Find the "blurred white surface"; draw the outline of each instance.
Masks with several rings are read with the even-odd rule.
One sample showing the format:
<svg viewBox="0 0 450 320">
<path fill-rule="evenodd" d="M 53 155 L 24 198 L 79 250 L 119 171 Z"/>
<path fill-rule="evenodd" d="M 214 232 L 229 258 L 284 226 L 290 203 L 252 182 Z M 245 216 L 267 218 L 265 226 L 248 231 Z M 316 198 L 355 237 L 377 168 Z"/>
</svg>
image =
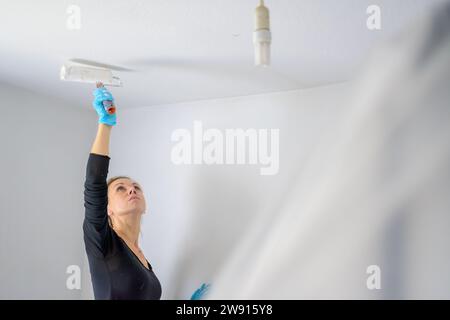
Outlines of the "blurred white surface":
<svg viewBox="0 0 450 320">
<path fill-rule="evenodd" d="M 450 82 L 450 3 L 424 15 L 374 53 L 365 71 L 355 82 L 352 103 L 337 132 L 329 132 L 298 176 L 296 185 L 273 213 L 255 223 L 226 266 L 217 274 L 207 299 L 301 299 L 305 298 L 356 299 L 450 298 Z M 378 265 L 381 271 L 381 289 L 369 290 L 366 283 L 370 275 L 365 271 L 372 265 Z"/>
</svg>

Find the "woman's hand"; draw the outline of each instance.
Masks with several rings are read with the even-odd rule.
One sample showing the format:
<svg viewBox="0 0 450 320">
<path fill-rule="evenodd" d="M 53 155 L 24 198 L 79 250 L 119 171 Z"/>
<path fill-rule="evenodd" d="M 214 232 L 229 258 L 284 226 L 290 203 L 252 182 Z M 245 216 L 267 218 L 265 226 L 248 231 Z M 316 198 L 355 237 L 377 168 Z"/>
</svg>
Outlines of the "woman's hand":
<svg viewBox="0 0 450 320">
<path fill-rule="evenodd" d="M 206 293 L 210 287 L 211 286 L 210 284 L 206 285 L 207 284 L 203 283 L 200 288 L 195 291 L 192 295 L 190 299 L 191 300 L 201 300 L 202 298 Z"/>
<path fill-rule="evenodd" d="M 97 85 L 97 89 L 95 89 L 93 93 L 94 97 L 93 106 L 97 113 L 99 117 L 98 124 L 102 123 L 107 125 L 112 126 L 116 125 L 116 114 L 115 110 L 114 99 L 111 93 L 105 88 L 100 81 Z M 114 112 L 110 114 L 105 107 L 105 104 Z M 110 102 L 108 103 L 104 103 L 104 102 Z"/>
</svg>

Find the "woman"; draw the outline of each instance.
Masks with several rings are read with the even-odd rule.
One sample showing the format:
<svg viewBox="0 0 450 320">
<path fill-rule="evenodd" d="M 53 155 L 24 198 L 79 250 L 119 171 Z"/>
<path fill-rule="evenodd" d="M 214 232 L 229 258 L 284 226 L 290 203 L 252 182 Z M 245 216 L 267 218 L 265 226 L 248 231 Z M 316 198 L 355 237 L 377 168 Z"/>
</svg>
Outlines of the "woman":
<svg viewBox="0 0 450 320">
<path fill-rule="evenodd" d="M 98 84 L 94 94 L 95 98 L 93 105 L 99 116 L 98 130 L 87 164 L 84 196 L 85 204 L 85 218 L 83 224 L 84 238 L 94 292 L 95 299 L 160 299 L 162 290 L 160 283 L 148 261 L 139 247 L 138 240 L 141 218 L 146 209 L 146 204 L 143 191 L 139 184 L 128 177 L 122 176 L 113 178 L 106 182 L 109 165 L 109 144 L 111 129 L 116 123 L 116 113 L 110 114 L 104 108 L 103 101 L 114 101 L 112 95 L 104 88 L 102 84 Z"/>
</svg>

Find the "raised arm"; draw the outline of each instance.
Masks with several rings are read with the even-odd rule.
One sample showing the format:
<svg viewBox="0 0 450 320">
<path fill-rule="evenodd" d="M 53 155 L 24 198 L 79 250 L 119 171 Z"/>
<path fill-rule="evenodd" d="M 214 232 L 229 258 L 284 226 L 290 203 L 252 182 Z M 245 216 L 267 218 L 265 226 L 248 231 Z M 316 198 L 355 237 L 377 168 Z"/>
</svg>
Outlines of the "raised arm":
<svg viewBox="0 0 450 320">
<path fill-rule="evenodd" d="M 110 158 L 109 155 L 109 146 L 111 130 L 112 126 L 116 124 L 116 114 L 108 114 L 102 103 L 106 99 L 113 101 L 112 95 L 105 89 L 101 87 L 94 92 L 95 99 L 93 105 L 99 115 L 98 130 L 89 155 L 86 168 L 86 175 L 84 195 L 85 217 L 83 224 L 84 236 L 87 254 L 99 257 L 103 257 L 107 254 L 109 246 L 110 230 L 108 222 L 107 209 L 108 201 L 107 178 Z"/>
<path fill-rule="evenodd" d="M 91 153 L 102 155 L 109 156 L 109 148 L 111 129 L 113 127 L 99 122 L 97 134 L 91 149 Z"/>
</svg>

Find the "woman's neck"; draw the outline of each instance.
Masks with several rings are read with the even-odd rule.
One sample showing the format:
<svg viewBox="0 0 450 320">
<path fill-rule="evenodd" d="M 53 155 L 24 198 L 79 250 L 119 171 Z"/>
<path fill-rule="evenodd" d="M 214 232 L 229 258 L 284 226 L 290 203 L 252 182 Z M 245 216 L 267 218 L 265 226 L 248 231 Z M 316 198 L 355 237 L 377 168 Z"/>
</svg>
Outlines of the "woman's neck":
<svg viewBox="0 0 450 320">
<path fill-rule="evenodd" d="M 118 233 L 121 238 L 137 247 L 138 247 L 138 241 L 140 230 L 140 217 L 125 217 L 114 223 L 113 229 Z"/>
</svg>

